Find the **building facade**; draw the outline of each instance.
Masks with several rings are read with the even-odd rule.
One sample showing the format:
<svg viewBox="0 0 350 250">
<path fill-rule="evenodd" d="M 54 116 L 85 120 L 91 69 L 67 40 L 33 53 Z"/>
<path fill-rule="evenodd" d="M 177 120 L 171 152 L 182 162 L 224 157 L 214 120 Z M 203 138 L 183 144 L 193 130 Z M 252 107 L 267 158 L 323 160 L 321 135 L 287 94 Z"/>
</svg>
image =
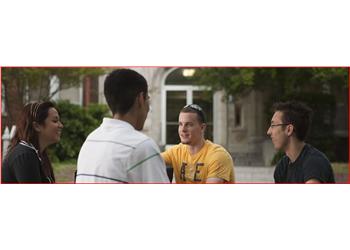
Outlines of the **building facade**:
<svg viewBox="0 0 350 250">
<path fill-rule="evenodd" d="M 210 88 L 199 85 L 192 79 L 197 68 L 134 67 L 133 69 L 145 77 L 149 85 L 149 89 L 151 108 L 146 121 L 143 132 L 153 138 L 162 150 L 179 142 L 177 130 L 178 124 L 178 115 L 181 108 L 188 104 L 195 103 L 200 105 L 206 113 L 208 126 L 206 136 L 210 140 L 223 146 L 231 153 L 236 165 L 243 166 L 268 166 L 276 153 L 270 139 L 266 134 L 269 124 L 264 109 L 265 100 L 269 97 L 268 92 L 254 90 L 247 94 L 238 98 L 226 97 L 223 91 L 212 92 Z M 106 104 L 103 91 L 104 81 L 108 73 L 114 69 L 108 68 L 106 74 L 94 77 L 84 77 L 79 87 L 65 89 L 55 94 L 51 99 L 58 100 L 68 100 L 72 103 L 84 106 L 93 103 Z M 338 93 L 335 135 L 347 142 L 348 138 L 347 117 L 343 114 L 347 113 L 347 93 Z M 54 92 L 60 85 L 59 79 L 51 77 L 49 92 Z M 7 113 L 3 106 L 3 115 Z M 35 101 L 35 95 L 31 94 Z"/>
<path fill-rule="evenodd" d="M 172 68 L 150 67 L 136 67 L 132 69 L 143 75 L 146 79 L 149 85 L 149 90 L 151 98 L 151 108 L 146 121 L 143 132 L 151 137 L 157 142 L 161 149 L 164 149 L 179 142 L 177 130 L 178 124 L 178 115 L 181 108 L 188 104 L 195 103 L 200 105 L 204 110 L 207 116 L 208 128 L 206 133 L 206 137 L 214 142 L 224 146 L 232 155 L 237 165 L 253 166 L 270 165 L 271 160 L 276 152 L 275 151 L 270 140 L 266 135 L 267 125 L 263 110 L 264 93 L 254 91 L 243 97 L 236 100 L 232 98 L 226 98 L 223 91 L 218 91 L 214 93 L 208 87 L 200 86 L 193 81 L 192 77 L 196 69 L 194 68 Z M 103 85 L 107 74 L 94 78 L 84 79 L 80 88 L 65 89 L 58 94 L 56 98 L 63 100 L 68 100 L 75 104 L 86 105 L 92 102 L 96 102 L 102 104 L 106 103 L 103 92 Z"/>
</svg>

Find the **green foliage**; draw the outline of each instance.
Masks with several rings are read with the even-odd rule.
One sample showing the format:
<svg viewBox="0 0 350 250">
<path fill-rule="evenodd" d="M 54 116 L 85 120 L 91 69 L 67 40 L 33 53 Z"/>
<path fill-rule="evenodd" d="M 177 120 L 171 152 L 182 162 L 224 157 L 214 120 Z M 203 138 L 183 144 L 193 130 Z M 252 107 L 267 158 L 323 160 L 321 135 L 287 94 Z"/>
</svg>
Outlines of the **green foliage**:
<svg viewBox="0 0 350 250">
<path fill-rule="evenodd" d="M 285 152 L 279 151 L 274 155 L 274 156 L 272 160 L 271 161 L 271 166 L 272 166 L 276 165 L 285 154 L 283 153 Z"/>
<path fill-rule="evenodd" d="M 255 70 L 252 68 L 202 68 L 199 70 L 197 70 L 194 76 L 198 83 L 198 84 L 210 86 L 213 91 L 225 89 L 226 93 L 231 95 L 237 93 L 241 94 L 242 92 L 251 90 L 254 86 L 254 80 Z"/>
<path fill-rule="evenodd" d="M 89 104 L 87 108 L 87 111 L 90 115 L 97 123 L 96 126 L 101 122 L 104 117 L 110 116 L 110 111 L 107 105 L 95 104 Z"/>
<path fill-rule="evenodd" d="M 61 116 L 61 120 L 64 125 L 63 129 L 60 143 L 50 148 L 50 156 L 53 161 L 64 161 L 77 159 L 80 149 L 88 134 L 92 132 L 96 128 L 97 128 L 102 121 L 102 118 L 108 116 L 108 109 L 105 105 L 101 105 L 95 104 L 85 108 L 72 104 L 67 101 L 62 101 L 56 104 Z"/>
<path fill-rule="evenodd" d="M 297 92 L 305 89 L 311 92 L 315 90 L 320 91 L 330 88 L 339 87 L 339 86 L 346 87 L 348 74 L 347 68 L 201 68 L 195 72 L 195 78 L 200 85 L 206 85 L 212 87 L 213 90 L 225 90 L 228 95 L 241 95 L 242 93 L 246 93 L 253 89 L 258 89 L 262 90 L 267 89 L 273 92 L 273 96 L 278 97 L 282 95 Z"/>
<path fill-rule="evenodd" d="M 273 103 L 282 101 L 293 100 L 301 101 L 307 104 L 313 109 L 314 113 L 312 125 L 307 141 L 322 151 L 332 160 L 336 160 L 335 149 L 334 123 L 336 110 L 336 93 L 344 91 L 348 91 L 348 68 L 200 68 L 195 75 L 198 83 L 212 87 L 213 90 L 225 90 L 227 96 L 230 95 L 237 97 L 241 97 L 248 93 L 253 89 L 261 91 L 265 93 L 267 97 L 264 104 L 266 123 L 268 125 L 273 113 L 271 109 Z"/>
<path fill-rule="evenodd" d="M 39 100 L 47 100 L 51 98 L 51 96 L 49 96 L 47 91 L 51 77 L 55 75 L 60 79 L 60 90 L 74 86 L 79 85 L 83 77 L 88 75 L 91 76 L 95 76 L 103 74 L 105 70 L 101 68 L 95 68 L 61 67 L 39 67 L 2 67 L 2 83 L 6 89 L 9 84 L 16 84 L 19 96 L 23 96 L 26 88 L 40 92 Z"/>
<path fill-rule="evenodd" d="M 2 80 L 1 78 L 3 92 L 2 97 L 5 103 L 7 115 L 7 123 L 10 125 L 14 124 L 18 117 L 18 108 L 23 107 L 26 102 L 31 101 L 44 101 L 49 100 L 57 93 L 62 90 L 73 87 L 80 86 L 85 77 L 95 78 L 99 75 L 104 74 L 107 70 L 103 68 L 89 68 L 67 67 L 2 67 Z M 53 76 L 58 76 L 60 84 L 57 87 L 57 89 L 50 89 L 50 82 Z"/>
</svg>

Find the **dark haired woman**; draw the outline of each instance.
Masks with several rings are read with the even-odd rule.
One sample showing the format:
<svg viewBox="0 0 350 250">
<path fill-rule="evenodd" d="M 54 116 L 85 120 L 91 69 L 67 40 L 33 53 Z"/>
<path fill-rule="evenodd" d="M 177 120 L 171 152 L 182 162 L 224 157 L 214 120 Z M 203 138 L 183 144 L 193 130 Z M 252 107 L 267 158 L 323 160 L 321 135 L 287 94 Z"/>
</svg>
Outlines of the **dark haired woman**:
<svg viewBox="0 0 350 250">
<path fill-rule="evenodd" d="M 12 139 L 6 156 L 2 165 L 2 183 L 54 183 L 55 179 L 52 167 L 46 151 L 46 148 L 50 145 L 59 142 L 63 125 L 60 121 L 59 113 L 52 102 L 36 102 L 25 105 L 21 115 L 18 120 L 16 126 L 16 131 L 15 135 Z"/>
</svg>

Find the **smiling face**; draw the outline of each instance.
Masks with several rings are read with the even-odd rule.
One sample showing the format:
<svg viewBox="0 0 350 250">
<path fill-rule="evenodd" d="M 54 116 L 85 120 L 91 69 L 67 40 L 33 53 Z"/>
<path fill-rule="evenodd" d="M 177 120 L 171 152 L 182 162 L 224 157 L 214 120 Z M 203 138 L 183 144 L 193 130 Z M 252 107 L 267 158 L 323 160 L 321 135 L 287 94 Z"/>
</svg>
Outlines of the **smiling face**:
<svg viewBox="0 0 350 250">
<path fill-rule="evenodd" d="M 181 143 L 186 144 L 193 146 L 199 144 L 204 137 L 204 133 L 206 125 L 205 123 L 200 123 L 197 116 L 199 116 L 195 113 L 183 112 L 181 112 L 179 116 L 179 124 L 178 131 L 181 142 Z"/>
<path fill-rule="evenodd" d="M 56 143 L 60 141 L 61 133 L 63 128 L 63 124 L 60 122 L 60 118 L 58 113 L 56 109 L 51 107 L 48 111 L 48 115 L 44 122 L 44 123 L 45 124 L 37 126 L 40 128 L 38 130 L 39 140 L 44 141 L 46 145 L 50 145 Z"/>
<path fill-rule="evenodd" d="M 271 125 L 267 131 L 267 135 L 270 136 L 270 137 L 275 148 L 275 149 L 280 150 L 284 150 L 288 144 L 289 140 L 290 132 L 288 132 L 288 130 L 287 126 L 292 126 L 290 125 L 283 125 L 284 123 L 282 117 L 283 119 L 283 113 L 280 111 L 276 111 L 273 116 L 271 120 Z"/>
</svg>

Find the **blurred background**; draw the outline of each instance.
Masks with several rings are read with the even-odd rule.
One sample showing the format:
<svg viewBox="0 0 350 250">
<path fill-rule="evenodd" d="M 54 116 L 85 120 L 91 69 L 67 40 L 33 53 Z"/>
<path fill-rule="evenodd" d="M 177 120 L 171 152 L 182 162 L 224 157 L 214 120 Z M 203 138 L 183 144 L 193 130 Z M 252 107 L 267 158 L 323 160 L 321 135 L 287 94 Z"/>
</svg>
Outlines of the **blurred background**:
<svg viewBox="0 0 350 250">
<path fill-rule="evenodd" d="M 229 151 L 235 161 L 236 182 L 245 183 L 272 183 L 274 166 L 283 154 L 275 151 L 269 138 L 266 134 L 272 115 L 271 107 L 274 102 L 292 100 L 302 101 L 309 105 L 314 111 L 312 126 L 306 141 L 325 153 L 332 163 L 337 183 L 344 183 L 348 181 L 348 101 L 349 97 L 348 68 L 295 68 L 236 68 L 198 67 L 194 68 L 168 67 L 133 67 L 148 80 L 151 99 L 151 108 L 143 132 L 153 138 L 162 150 L 179 142 L 177 131 L 178 115 L 182 107 L 191 103 L 199 104 L 204 110 L 207 116 L 208 126 L 206 137 L 214 142 L 222 145 Z M 103 94 L 103 86 L 106 75 L 116 68 L 42 67 L 3 67 L 1 83 L 2 111 L 1 129 L 2 135 L 2 156 L 6 151 L 8 142 L 15 130 L 15 122 L 23 105 L 31 101 L 48 100 L 56 102 L 64 125 L 61 142 L 49 149 L 55 170 L 57 182 L 73 182 L 76 160 L 81 146 L 88 134 L 100 124 L 103 117 L 111 116 Z"/>
</svg>

